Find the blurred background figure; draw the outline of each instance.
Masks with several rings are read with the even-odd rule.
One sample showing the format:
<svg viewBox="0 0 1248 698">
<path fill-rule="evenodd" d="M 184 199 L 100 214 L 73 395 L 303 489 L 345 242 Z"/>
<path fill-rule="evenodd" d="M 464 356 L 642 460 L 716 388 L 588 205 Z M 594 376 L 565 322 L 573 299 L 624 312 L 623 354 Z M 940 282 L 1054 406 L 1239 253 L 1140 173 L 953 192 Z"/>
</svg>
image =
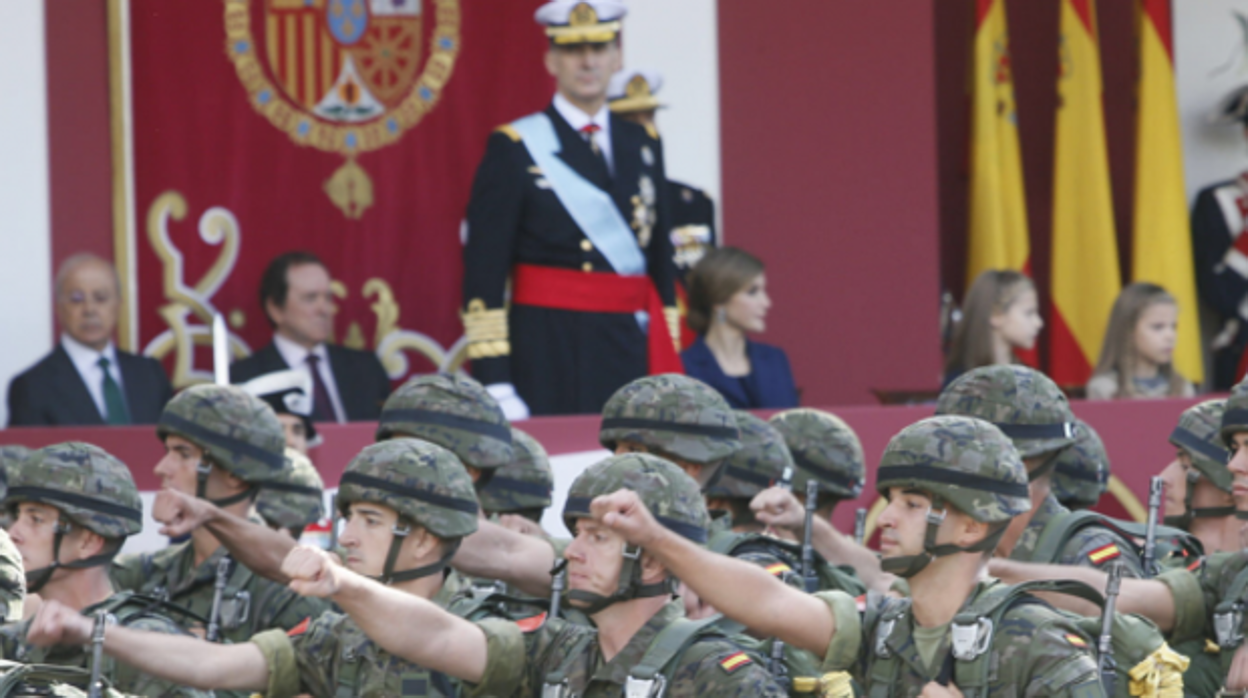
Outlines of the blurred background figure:
<svg viewBox="0 0 1248 698">
<path fill-rule="evenodd" d="M 1033 282 L 1020 272 L 1009 270 L 987 270 L 980 274 L 967 292 L 962 306 L 960 319 L 955 326 L 949 354 L 946 361 L 943 385 L 947 385 L 965 372 L 985 365 L 1014 363 L 1016 350 L 1032 350 L 1035 346 L 1037 337 L 1044 324 L 1039 314 L 1038 296 Z"/>
<path fill-rule="evenodd" d="M 78 254 L 65 260 L 55 276 L 55 304 L 62 335 L 55 348 L 35 365 L 12 380 L 8 392 L 9 426 L 37 426 L 154 424 L 173 393 L 172 387 L 162 366 L 155 360 L 116 349 L 113 341 L 120 301 L 120 284 L 115 270 L 109 262 L 90 254 Z"/>
<path fill-rule="evenodd" d="M 308 372 L 291 369 L 262 375 L 239 386 L 244 390 L 267 403 L 274 411 L 283 427 L 286 446 L 306 456 L 309 449 L 318 446 L 321 440 L 312 419 L 313 405 L 311 376 Z"/>
<path fill-rule="evenodd" d="M 1162 287 L 1149 283 L 1133 283 L 1124 288 L 1113 305 L 1097 365 L 1087 385 L 1087 398 L 1096 400 L 1171 397 L 1190 397 L 1195 395 L 1194 386 L 1173 368 L 1172 361 L 1177 335 L 1178 307 L 1173 297 Z"/>
<path fill-rule="evenodd" d="M 708 251 L 718 246 L 714 202 L 700 189 L 684 183 L 668 179 L 669 198 L 671 213 L 671 239 L 678 280 L 688 288 L 688 274 Z M 663 85 L 663 77 L 657 70 L 625 69 L 613 75 L 608 90 L 609 110 L 624 119 L 645 127 L 653 137 L 658 138 L 657 110 L 667 106 L 656 97 Z"/>
<path fill-rule="evenodd" d="M 1102 494 L 1106 491 L 1111 473 L 1109 457 L 1098 433 L 1083 420 L 1075 419 L 1074 428 L 1076 440 L 1072 447 L 1063 450 L 1057 458 L 1052 481 L 1052 491 L 1059 502 L 1070 510 L 1089 509 L 1096 506 Z"/>
<path fill-rule="evenodd" d="M 329 271 L 318 257 L 308 252 L 283 253 L 271 261 L 262 276 L 259 293 L 261 306 L 274 330 L 273 341 L 250 356 L 231 365 L 230 378 L 233 383 L 242 383 L 267 373 L 291 369 L 308 373 L 312 382 L 312 418 L 317 421 L 343 422 L 377 419 L 390 390 L 389 378 L 375 353 L 330 344 L 335 310 Z"/>
<path fill-rule="evenodd" d="M 749 340 L 747 335 L 765 332 L 767 314 L 772 304 L 767 292 L 763 263 L 755 256 L 739 248 L 725 247 L 709 251 L 689 275 L 688 323 L 699 337 L 681 356 L 687 376 L 699 379 L 721 393 L 734 409 L 785 408 L 798 406 L 798 395 L 787 356 L 781 348 Z"/>
</svg>

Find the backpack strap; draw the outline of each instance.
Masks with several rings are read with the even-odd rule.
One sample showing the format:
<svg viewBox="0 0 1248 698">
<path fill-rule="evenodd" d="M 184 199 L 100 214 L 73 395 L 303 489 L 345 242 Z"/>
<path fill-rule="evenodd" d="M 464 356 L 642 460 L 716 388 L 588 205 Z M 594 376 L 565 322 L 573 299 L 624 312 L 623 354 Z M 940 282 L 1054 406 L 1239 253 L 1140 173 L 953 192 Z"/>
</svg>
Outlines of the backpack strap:
<svg viewBox="0 0 1248 698">
<path fill-rule="evenodd" d="M 720 554 L 728 555 L 741 541 L 747 537 L 747 534 L 735 532 L 730 529 L 726 529 L 716 531 L 709 536 L 706 544 L 706 548 L 711 551 Z"/>
<path fill-rule="evenodd" d="M 689 646 L 703 637 L 723 636 L 722 632 L 715 624 L 720 620 L 716 615 L 700 620 L 678 619 L 662 629 L 656 636 L 640 660 L 630 672 L 625 684 L 625 698 L 657 698 L 664 694 L 668 680 L 675 670 L 675 660 L 681 657 Z"/>
<path fill-rule="evenodd" d="M 1097 513 L 1089 510 L 1068 511 L 1051 519 L 1041 532 L 1031 560 L 1039 562 L 1049 562 L 1055 560 L 1058 553 L 1075 533 L 1086 526 L 1099 524 L 1114 528 L 1104 517 Z"/>
<path fill-rule="evenodd" d="M 596 633 L 584 632 L 575 644 L 565 650 L 564 658 L 554 670 L 546 674 L 543 683 L 541 698 L 571 698 L 568 686 L 568 675 L 576 661 L 582 656 L 588 647 L 596 638 Z"/>
<path fill-rule="evenodd" d="M 1243 599 L 1248 587 L 1248 566 L 1239 571 L 1215 607 L 1212 615 L 1215 638 L 1224 656 L 1231 655 L 1244 641 L 1243 622 L 1245 605 Z"/>
</svg>

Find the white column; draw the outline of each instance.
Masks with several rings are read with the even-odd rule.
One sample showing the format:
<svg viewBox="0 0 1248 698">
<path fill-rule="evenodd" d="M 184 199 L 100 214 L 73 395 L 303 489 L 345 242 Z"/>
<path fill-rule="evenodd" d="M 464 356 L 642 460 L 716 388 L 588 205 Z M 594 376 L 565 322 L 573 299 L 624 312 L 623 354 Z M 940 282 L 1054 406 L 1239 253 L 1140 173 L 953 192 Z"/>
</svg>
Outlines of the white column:
<svg viewBox="0 0 1248 698">
<path fill-rule="evenodd" d="M 8 380 L 36 361 L 50 349 L 52 329 L 50 215 L 44 2 L 40 0 L 6 3 L 4 21 L 0 22 L 0 84 L 5 85 L 5 137 L 0 139 L 0 211 L 4 212 L 4 230 L 0 235 L 0 324 L 0 384 L 7 393 Z M 0 398 L 0 426 L 7 424 L 7 402 Z"/>
<path fill-rule="evenodd" d="M 716 203 L 717 216 L 720 210 L 721 172 L 720 143 L 717 0 L 630 0 L 623 38 L 625 68 L 655 69 L 664 75 L 664 85 L 658 96 L 669 107 L 658 112 L 658 123 L 662 136 L 668 176 L 706 191 Z"/>
</svg>

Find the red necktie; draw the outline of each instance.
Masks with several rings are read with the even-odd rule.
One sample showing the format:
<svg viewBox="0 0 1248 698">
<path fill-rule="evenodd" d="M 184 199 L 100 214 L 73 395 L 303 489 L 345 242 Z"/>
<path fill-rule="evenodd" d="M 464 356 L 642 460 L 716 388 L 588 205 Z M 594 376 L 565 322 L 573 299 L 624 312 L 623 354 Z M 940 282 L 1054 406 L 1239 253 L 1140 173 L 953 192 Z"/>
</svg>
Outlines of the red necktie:
<svg viewBox="0 0 1248 698">
<path fill-rule="evenodd" d="M 319 367 L 320 357 L 314 354 L 308 354 L 306 359 L 312 376 L 314 399 L 314 411 L 313 416 L 315 421 L 338 421 L 329 394 L 319 373 Z"/>
<path fill-rule="evenodd" d="M 591 123 L 581 128 L 580 131 L 585 137 L 596 157 L 603 158 L 602 152 L 597 141 L 597 135 L 602 129 L 596 124 Z"/>
</svg>

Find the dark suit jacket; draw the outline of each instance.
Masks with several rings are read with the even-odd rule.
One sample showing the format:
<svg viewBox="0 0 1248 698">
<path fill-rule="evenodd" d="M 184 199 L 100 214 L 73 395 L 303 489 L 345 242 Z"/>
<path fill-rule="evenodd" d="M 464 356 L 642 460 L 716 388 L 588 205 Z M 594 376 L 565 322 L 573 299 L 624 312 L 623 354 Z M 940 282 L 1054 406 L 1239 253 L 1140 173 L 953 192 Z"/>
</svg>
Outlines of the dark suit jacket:
<svg viewBox="0 0 1248 698">
<path fill-rule="evenodd" d="M 356 350 L 334 345 L 326 345 L 331 370 L 342 406 L 348 421 L 364 421 L 379 419 L 382 405 L 390 394 L 390 381 L 379 359 L 371 352 Z M 286 370 L 290 368 L 274 345 L 271 343 L 247 358 L 230 365 L 230 380 L 234 383 L 241 383 L 271 372 Z"/>
<path fill-rule="evenodd" d="M 56 348 L 39 362 L 12 380 L 8 392 L 9 426 L 103 425 L 104 421 L 88 389 L 69 356 L 58 342 Z M 157 422 L 164 407 L 174 393 L 161 363 L 153 359 L 117 350 L 116 355 L 128 409 L 133 424 L 153 424 Z"/>
<path fill-rule="evenodd" d="M 681 355 L 687 375 L 706 383 L 721 393 L 734 409 L 780 409 L 798 406 L 798 397 L 787 356 L 781 348 L 754 342 L 747 343 L 747 353 L 751 366 L 751 373 L 743 378 L 726 376 L 701 336 Z"/>
</svg>

